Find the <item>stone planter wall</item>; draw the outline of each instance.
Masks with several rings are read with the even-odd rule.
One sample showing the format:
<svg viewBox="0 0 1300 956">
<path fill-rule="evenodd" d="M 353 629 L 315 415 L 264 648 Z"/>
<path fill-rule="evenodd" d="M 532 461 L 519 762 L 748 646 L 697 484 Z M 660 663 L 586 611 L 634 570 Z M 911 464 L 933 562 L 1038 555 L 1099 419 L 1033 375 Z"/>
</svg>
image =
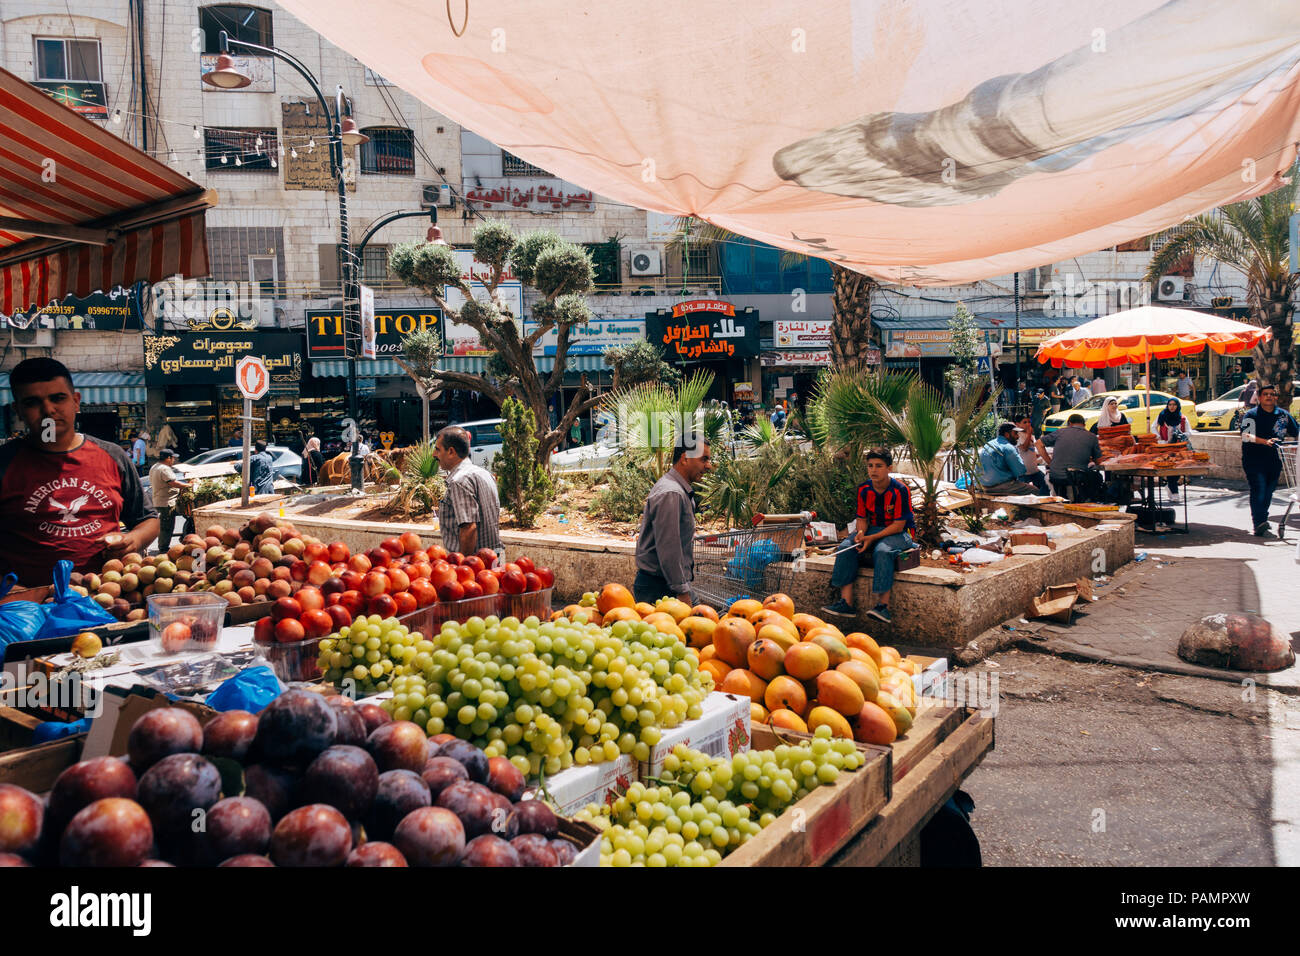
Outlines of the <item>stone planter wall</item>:
<svg viewBox="0 0 1300 956">
<path fill-rule="evenodd" d="M 1241 465 L 1242 443 L 1239 434 L 1235 432 L 1217 433 L 1197 432 L 1192 436 L 1191 443 L 1195 450 L 1209 453 L 1212 470 L 1209 477 L 1245 482 L 1245 475 Z"/>
<path fill-rule="evenodd" d="M 890 642 L 946 649 L 958 649 L 987 629 L 1007 619 L 1025 615 L 1033 599 L 1049 586 L 1113 571 L 1133 558 L 1134 546 L 1133 520 L 1126 515 L 1106 516 L 1112 530 L 1099 530 L 1100 519 L 1063 513 L 1059 506 L 1016 506 L 1021 518 L 1032 512 L 1045 525 L 1073 522 L 1087 528 L 1082 536 L 1067 540 L 1048 556 L 1011 556 L 994 566 L 970 572 L 922 567 L 897 574 L 891 600 L 892 626 L 864 618 L 858 626 Z M 554 603 L 557 607 L 577 600 L 582 593 L 612 580 L 630 586 L 635 575 L 634 544 L 625 540 L 508 531 L 501 533 L 508 557 L 526 554 L 538 564 L 551 567 L 556 576 Z M 412 529 L 427 541 L 439 540 L 434 525 L 357 522 L 288 513 L 297 528 L 328 541 L 341 540 L 354 550 L 373 548 L 384 539 Z M 792 596 L 797 607 L 814 613 L 829 600 L 833 556 L 811 556 L 806 561 L 806 571 L 787 574 L 780 587 Z M 239 525 L 262 510 L 274 510 L 275 503 L 241 511 L 237 501 L 219 503 L 200 510 L 199 524 Z M 864 569 L 855 586 L 855 605 L 864 611 L 873 605 L 870 596 L 871 570 Z"/>
</svg>

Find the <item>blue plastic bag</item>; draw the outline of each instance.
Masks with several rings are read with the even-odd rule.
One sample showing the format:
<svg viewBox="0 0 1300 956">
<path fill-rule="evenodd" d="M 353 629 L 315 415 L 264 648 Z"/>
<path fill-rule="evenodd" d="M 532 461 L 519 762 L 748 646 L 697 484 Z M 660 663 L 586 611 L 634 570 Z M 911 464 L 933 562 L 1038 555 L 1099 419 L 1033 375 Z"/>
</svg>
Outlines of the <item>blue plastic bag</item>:
<svg viewBox="0 0 1300 956">
<path fill-rule="evenodd" d="M 86 717 L 72 723 L 49 721 L 39 724 L 33 730 L 32 741 L 33 745 L 49 742 L 55 740 L 88 732 L 92 718 Z"/>
<path fill-rule="evenodd" d="M 19 600 L 0 604 L 0 649 L 11 643 L 31 640 L 36 637 L 46 620 L 49 606 L 35 603 L 30 601 Z M 17 582 L 17 576 L 11 572 L 0 583 L 0 598 L 8 593 Z"/>
<path fill-rule="evenodd" d="M 248 668 L 225 681 L 205 699 L 205 704 L 217 711 L 244 710 L 256 714 L 283 692 L 284 687 L 269 666 L 262 665 Z"/>
<path fill-rule="evenodd" d="M 47 617 L 36 636 L 38 638 L 51 638 L 75 634 L 83 630 L 115 622 L 116 618 L 90 598 L 82 596 L 70 590 L 70 575 L 73 567 L 72 562 L 65 559 L 57 561 L 53 574 L 53 604 L 49 606 Z"/>
</svg>

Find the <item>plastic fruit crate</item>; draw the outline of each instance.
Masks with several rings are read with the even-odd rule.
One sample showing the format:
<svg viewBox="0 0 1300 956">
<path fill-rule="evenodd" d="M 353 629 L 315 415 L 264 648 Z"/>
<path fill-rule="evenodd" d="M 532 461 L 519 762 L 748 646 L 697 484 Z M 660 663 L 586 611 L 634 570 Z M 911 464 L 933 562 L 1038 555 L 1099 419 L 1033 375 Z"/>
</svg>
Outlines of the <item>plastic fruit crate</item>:
<svg viewBox="0 0 1300 956">
<path fill-rule="evenodd" d="M 511 595 L 500 593 L 496 596 L 501 597 L 501 607 L 499 614 L 502 618 L 512 616 L 522 620 L 530 616 L 535 616 L 544 621 L 548 620 L 552 612 L 552 588 L 546 588 L 539 591 Z"/>
<path fill-rule="evenodd" d="M 447 620 L 463 623 L 476 616 L 484 618 L 492 615 L 503 616 L 500 610 L 500 594 L 494 594 L 448 602 L 439 601 L 429 606 L 399 617 L 399 621 L 413 631 L 418 630 L 430 639 Z"/>
<path fill-rule="evenodd" d="M 220 596 L 204 592 L 186 592 L 178 594 L 152 594 L 146 600 L 150 639 L 155 650 L 165 655 L 191 651 L 212 651 L 218 643 L 226 614 L 230 606 L 226 600 Z"/>
<path fill-rule="evenodd" d="M 311 637 L 300 641 L 290 642 L 276 642 L 256 645 L 268 662 L 279 679 L 285 682 L 306 682 L 318 680 L 322 675 L 318 665 L 320 637 Z"/>
</svg>

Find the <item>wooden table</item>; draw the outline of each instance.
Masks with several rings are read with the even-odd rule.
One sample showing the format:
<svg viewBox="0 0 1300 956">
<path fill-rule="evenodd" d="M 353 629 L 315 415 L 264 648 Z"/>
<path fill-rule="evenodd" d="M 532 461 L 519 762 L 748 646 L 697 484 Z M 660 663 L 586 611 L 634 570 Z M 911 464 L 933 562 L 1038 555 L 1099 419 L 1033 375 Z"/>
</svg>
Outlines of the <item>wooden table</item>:
<svg viewBox="0 0 1300 956">
<path fill-rule="evenodd" d="M 1195 463 L 1169 468 L 1156 468 L 1149 466 L 1102 466 L 1107 475 L 1125 475 L 1141 479 L 1144 491 L 1143 496 L 1145 505 L 1151 517 L 1151 528 L 1144 528 L 1140 523 L 1136 526 L 1141 530 L 1156 533 L 1156 512 L 1163 500 L 1163 494 L 1159 491 L 1160 483 L 1156 479 L 1166 479 L 1170 477 L 1196 477 L 1209 475 L 1211 468 L 1208 464 Z M 1188 501 L 1185 482 L 1182 486 L 1182 500 L 1184 515 L 1184 526 L 1180 529 L 1175 525 L 1168 530 L 1178 533 L 1188 533 Z M 1177 503 L 1175 496 L 1175 508 Z"/>
</svg>

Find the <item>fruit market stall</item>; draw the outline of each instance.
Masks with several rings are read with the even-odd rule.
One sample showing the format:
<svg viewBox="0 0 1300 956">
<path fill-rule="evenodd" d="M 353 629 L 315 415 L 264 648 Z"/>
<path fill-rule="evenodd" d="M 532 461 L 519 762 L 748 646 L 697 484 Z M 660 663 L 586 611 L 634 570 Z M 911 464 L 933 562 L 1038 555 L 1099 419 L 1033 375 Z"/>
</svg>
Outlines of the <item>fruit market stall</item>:
<svg viewBox="0 0 1300 956">
<path fill-rule="evenodd" d="M 74 672 L 96 683 L 106 707 L 82 735 L 34 746 L 33 710 L 0 715 L 13 749 L 0 754 L 1 792 L 21 810 L 27 794 L 59 791 L 60 774 L 88 775 L 77 792 L 119 802 L 76 821 L 95 801 L 75 801 L 27 840 L 6 836 L 0 850 L 39 863 L 135 860 L 143 826 L 150 826 L 160 858 L 173 863 L 373 865 L 552 865 L 568 857 L 553 841 L 568 840 L 581 863 L 665 865 L 823 865 L 887 831 L 906 843 L 992 744 L 992 721 L 947 702 L 946 660 L 910 656 L 797 611 L 784 593 L 737 601 L 720 613 L 673 599 L 638 605 L 624 585 L 610 583 L 571 605 L 551 610 L 552 574 L 522 557 L 503 565 L 492 555 L 454 555 L 405 533 L 363 553 L 301 533 L 291 522 L 263 514 L 234 529 L 211 525 L 157 562 L 125 562 L 77 585 L 128 618 L 141 608 L 110 588 L 130 573 L 145 605 L 144 641 L 42 656 L 33 661 L 51 676 Z M 215 844 L 177 832 L 176 807 L 216 814 L 239 833 Z M 257 670 L 280 679 L 234 705 L 222 694 Z M 101 825 L 117 835 L 116 849 L 85 843 L 85 833 Z M 167 744 L 142 752 L 158 721 Z M 303 856 L 302 841 L 315 837 L 329 852 Z M 517 820 L 517 829 L 497 831 L 490 820 Z"/>
</svg>

